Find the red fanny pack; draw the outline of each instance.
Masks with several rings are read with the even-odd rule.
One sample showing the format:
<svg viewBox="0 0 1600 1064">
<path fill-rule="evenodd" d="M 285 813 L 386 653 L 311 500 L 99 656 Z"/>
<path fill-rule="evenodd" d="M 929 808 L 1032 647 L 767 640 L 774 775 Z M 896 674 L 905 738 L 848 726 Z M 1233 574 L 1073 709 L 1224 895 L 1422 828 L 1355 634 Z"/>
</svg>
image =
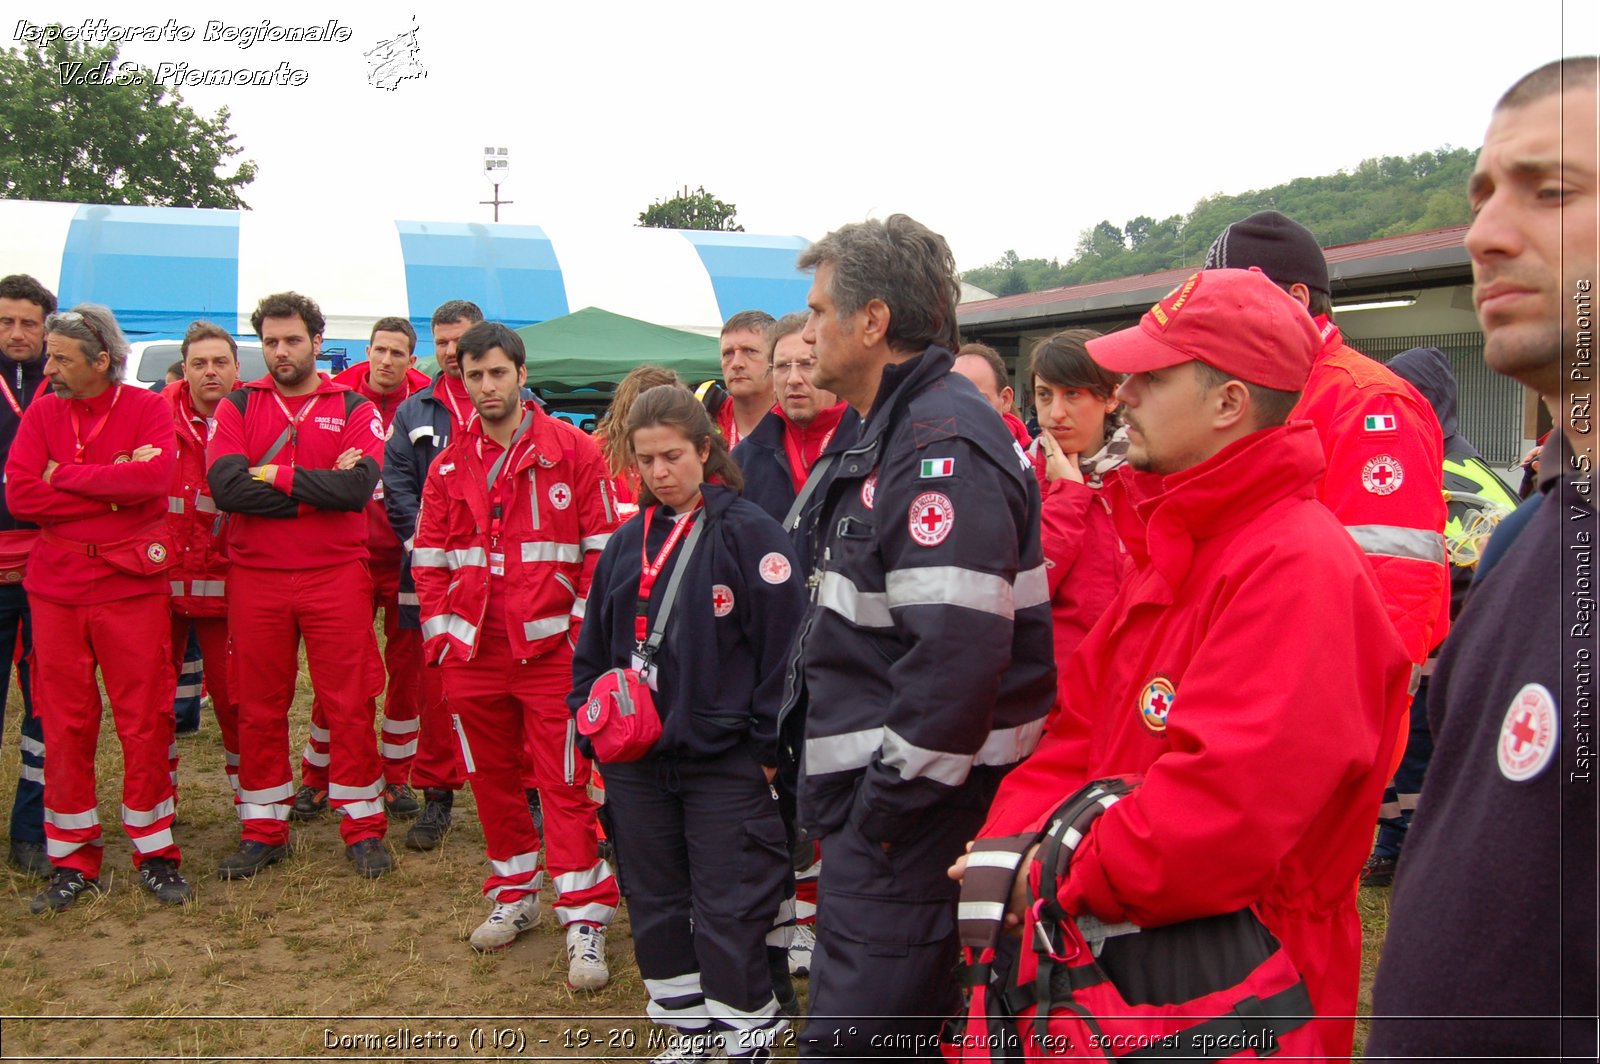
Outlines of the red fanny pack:
<svg viewBox="0 0 1600 1064">
<path fill-rule="evenodd" d="M 962 891 L 961 938 L 967 949 L 967 1011 L 946 1025 L 941 1049 L 946 1059 L 966 1061 L 1035 1060 L 1052 1058 L 1213 1060 L 1283 1053 L 1285 1058 L 1306 1059 L 1319 1051 L 1306 984 L 1279 943 L 1250 908 L 1155 928 L 1102 924 L 1088 916 L 1071 917 L 1056 904 L 1057 891 L 1066 878 L 1072 856 L 1103 812 L 1143 781 L 1137 776 L 1098 780 L 1082 787 L 1057 808 L 1040 834 L 978 840 L 970 854 Z M 999 928 L 1015 875 L 1027 878 L 1029 907 L 1020 940 L 1000 936 Z M 1019 859 L 1036 843 L 1039 851 L 1031 867 Z"/>
<path fill-rule="evenodd" d="M 28 559 L 34 546 L 40 537 L 40 533 L 37 529 L 19 530 L 0 531 L 0 585 L 12 585 L 21 583 L 26 573 Z"/>
<path fill-rule="evenodd" d="M 679 520 L 653 562 L 648 556 L 649 527 L 657 506 L 646 512 L 643 522 L 641 580 L 635 621 L 637 638 L 634 667 L 609 669 L 592 684 L 586 704 L 577 714 L 576 727 L 589 741 L 601 763 L 629 762 L 646 756 L 662 734 L 662 725 L 654 700 L 655 657 L 664 639 L 665 626 L 677 595 L 679 585 L 705 524 L 697 509 Z M 654 625 L 646 633 L 648 601 L 657 576 L 686 530 L 687 540 L 661 599 Z"/>
<path fill-rule="evenodd" d="M 637 669 L 614 668 L 606 672 L 592 685 L 587 704 L 578 714 L 576 723 L 579 732 L 589 739 L 598 760 L 605 764 L 637 760 L 649 752 L 662 733 L 662 725 L 654 704 L 653 694 Z"/>
<path fill-rule="evenodd" d="M 151 576 L 160 574 L 173 566 L 176 560 L 167 544 L 167 534 L 164 526 L 158 526 L 133 536 L 103 544 L 85 543 L 59 536 L 47 530 L 41 532 L 41 540 L 57 548 L 90 557 L 99 558 L 119 571 L 134 576 Z"/>
</svg>

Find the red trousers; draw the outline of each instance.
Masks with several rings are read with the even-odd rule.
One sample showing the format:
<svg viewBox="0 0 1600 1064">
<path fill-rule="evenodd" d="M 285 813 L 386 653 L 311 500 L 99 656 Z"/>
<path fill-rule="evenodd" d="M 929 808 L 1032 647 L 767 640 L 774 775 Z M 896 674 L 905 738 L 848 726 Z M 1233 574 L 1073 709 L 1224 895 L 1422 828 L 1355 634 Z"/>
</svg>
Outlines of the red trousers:
<svg viewBox="0 0 1600 1064">
<path fill-rule="evenodd" d="M 331 737 L 329 803 L 342 814 L 340 830 L 346 844 L 384 836 L 388 825 L 381 798 L 384 782 L 373 730 L 370 659 L 377 654 L 373 629 L 371 581 L 364 560 L 319 569 L 281 570 L 234 565 L 229 578 L 229 625 L 241 683 L 238 720 L 240 752 L 238 805 L 243 840 L 279 845 L 287 841 L 294 786 L 290 762 L 288 718 L 298 672 L 298 647 L 303 637 L 314 696 L 323 703 Z"/>
<path fill-rule="evenodd" d="M 410 781 L 413 761 L 418 752 L 419 714 L 421 703 L 422 643 L 420 630 L 399 628 L 398 565 L 374 571 L 373 611 L 383 610 L 385 643 L 381 658 L 375 644 L 368 664 L 373 712 L 376 716 L 376 700 L 388 682 L 382 710 L 380 752 L 386 784 L 404 784 Z M 314 697 L 309 737 L 302 752 L 301 783 L 318 790 L 328 788 L 329 738 L 325 709 L 320 698 Z M 460 787 L 458 772 L 455 789 Z M 453 742 L 449 747 L 453 761 Z"/>
<path fill-rule="evenodd" d="M 207 687 L 222 736 L 225 759 L 225 771 L 231 788 L 237 797 L 239 760 L 236 692 L 238 688 L 236 665 L 231 656 L 226 617 L 190 617 L 173 612 L 170 623 L 172 668 L 175 677 L 181 675 L 189 631 L 192 627 L 201 651 Z M 170 752 L 170 771 L 174 787 L 177 783 L 178 759 L 175 743 Z"/>
<path fill-rule="evenodd" d="M 161 593 L 80 606 L 63 605 L 35 596 L 30 600 L 36 658 L 33 671 L 34 703 L 42 720 L 49 761 L 44 784 L 44 827 L 48 857 L 55 866 L 76 869 L 92 879 L 99 876 L 104 852 L 96 798 L 95 758 L 103 710 L 95 673 L 98 664 L 123 752 L 121 821 L 134 846 L 134 866 L 151 857 L 181 860 L 171 830 L 175 807 L 167 757 L 174 737 L 173 703 L 177 673 L 169 667 L 170 648 L 160 642 L 169 636 L 169 598 Z"/>
<path fill-rule="evenodd" d="M 571 652 L 563 642 L 557 651 L 532 661 L 513 657 L 506 641 L 484 632 L 473 662 L 450 660 L 439 670 L 482 823 L 491 868 L 483 893 L 499 902 L 510 902 L 539 889 L 547 866 L 559 896 L 554 911 L 562 926 L 577 921 L 606 926 L 615 914 L 620 892 L 610 866 L 597 855 L 597 805 L 587 794 L 592 766 L 575 748 L 575 729 L 564 699 L 571 686 Z M 544 859 L 524 793 L 525 751 L 531 748 L 544 812 Z"/>
</svg>

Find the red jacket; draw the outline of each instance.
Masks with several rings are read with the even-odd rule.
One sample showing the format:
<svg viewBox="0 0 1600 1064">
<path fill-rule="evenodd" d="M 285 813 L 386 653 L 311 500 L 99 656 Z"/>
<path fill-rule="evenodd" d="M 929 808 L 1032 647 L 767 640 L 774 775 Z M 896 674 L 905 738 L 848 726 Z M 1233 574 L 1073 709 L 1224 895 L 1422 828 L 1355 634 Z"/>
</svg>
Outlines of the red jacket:
<svg viewBox="0 0 1600 1064">
<path fill-rule="evenodd" d="M 322 375 L 317 390 L 305 398 L 283 399 L 270 376 L 251 382 L 219 403 L 208 448 L 208 479 L 217 508 L 231 514 L 228 547 L 231 560 L 237 565 L 296 570 L 321 568 L 367 558 L 367 523 L 364 513 L 379 475 L 384 433 L 382 422 L 371 402 Z M 299 418 L 298 427 L 269 464 L 261 460 L 292 423 L 285 406 Z M 365 454 L 352 470 L 335 469 L 336 457 L 351 447 Z M 272 484 L 253 478 L 248 470 L 264 463 L 279 467 Z"/>
<path fill-rule="evenodd" d="M 1046 477 L 1043 447 L 1039 447 L 1031 455 L 1042 498 L 1041 533 L 1051 605 L 1055 662 L 1065 665 L 1092 626 L 1102 616 L 1133 568 L 1130 555 L 1118 536 L 1112 513 L 1112 499 L 1120 495 L 1120 479 L 1113 473 L 1102 491 L 1063 477 L 1051 483 Z M 1058 712 L 1069 680 L 1065 670 L 1058 669 L 1058 699 L 1051 716 Z"/>
<path fill-rule="evenodd" d="M 1447 520 L 1442 481 L 1443 437 L 1431 405 L 1410 384 L 1379 363 L 1345 345 L 1337 327 L 1324 317 L 1316 319 L 1325 339 L 1300 400 L 1289 417 L 1311 420 L 1320 439 L 1327 469 L 1317 496 L 1338 517 L 1371 560 L 1388 614 L 1414 663 L 1422 663 L 1448 631 L 1449 575 L 1442 533 Z"/>
<path fill-rule="evenodd" d="M 176 442 L 176 467 L 169 493 L 167 523 L 176 562 L 169 572 L 174 611 L 188 617 L 226 617 L 226 577 L 229 566 L 223 532 L 227 528 L 210 493 L 206 477 L 206 438 L 209 433 L 209 419 L 195 410 L 187 381 L 179 380 L 167 386 L 161 394 L 171 410 Z"/>
<path fill-rule="evenodd" d="M 171 413 L 159 396 L 143 388 L 116 384 L 90 400 L 68 400 L 42 393 L 24 412 L 6 467 L 6 498 L 13 516 L 36 523 L 47 533 L 33 549 L 24 585 L 29 594 L 63 604 L 94 604 L 145 594 L 167 594 L 167 577 L 160 570 L 133 576 L 100 557 L 94 557 L 51 543 L 48 536 L 99 546 L 117 543 L 148 532 L 161 545 L 149 559 L 159 565 L 169 552 L 165 525 L 166 501 L 177 460 Z M 160 455 L 147 462 L 129 462 L 131 452 L 144 444 L 160 448 Z M 48 485 L 41 476 L 49 460 L 60 463 Z M 74 461 L 79 439 L 84 441 L 81 461 Z"/>
<path fill-rule="evenodd" d="M 376 393 L 369 387 L 370 364 L 363 362 L 351 366 L 332 378 L 334 383 L 346 386 L 373 403 L 383 424 L 385 442 L 391 434 L 394 417 L 401 403 L 413 393 L 432 384 L 432 378 L 414 368 L 410 369 L 402 385 L 385 394 Z M 388 518 L 384 500 L 383 485 L 381 479 L 373 490 L 372 500 L 367 509 L 369 559 L 374 568 L 386 568 L 398 573 L 402 555 L 402 546 Z"/>
<path fill-rule="evenodd" d="M 1145 785 L 1107 811 L 1077 854 L 1060 898 L 1067 911 L 1151 927 L 1254 905 L 1305 977 L 1318 1015 L 1355 1015 L 1362 931 L 1356 905 L 1356 880 L 1366 859 L 1411 667 L 1389 624 L 1363 555 L 1337 520 L 1314 498 L 1323 463 L 1313 428 L 1297 423 L 1249 435 L 1195 468 L 1165 478 L 1123 470 L 1130 506 L 1116 506 L 1117 526 L 1138 567 L 1063 671 L 1067 701 L 1035 753 L 1003 782 L 982 835 L 1008 835 L 1032 827 L 1083 782 L 1120 773 L 1144 774 Z M 1332 1056 L 1348 1056 L 1354 1021 L 1323 1024 L 1326 1048 Z"/>
<path fill-rule="evenodd" d="M 547 654 L 563 636 L 575 645 L 596 561 L 620 520 L 610 500 L 607 471 L 597 445 L 581 431 L 540 411 L 534 402 L 523 403 L 534 419 L 501 471 L 503 517 L 497 540 L 493 538 L 487 472 L 494 459 L 483 459 L 481 421 L 458 433 L 436 460 L 425 483 L 411 563 L 420 605 L 426 660 L 436 664 L 448 656 L 470 661 L 475 655 L 492 592 L 503 596 L 511 651 L 520 658 Z M 504 576 L 490 574 L 490 556 L 504 555 Z"/>
</svg>

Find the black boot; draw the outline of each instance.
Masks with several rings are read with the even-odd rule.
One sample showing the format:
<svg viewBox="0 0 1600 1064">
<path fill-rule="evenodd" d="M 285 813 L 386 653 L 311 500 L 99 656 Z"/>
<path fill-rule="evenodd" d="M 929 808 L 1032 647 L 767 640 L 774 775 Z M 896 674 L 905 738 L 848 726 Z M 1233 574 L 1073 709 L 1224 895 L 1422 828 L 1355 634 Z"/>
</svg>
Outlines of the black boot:
<svg viewBox="0 0 1600 1064">
<path fill-rule="evenodd" d="M 407 833 L 405 840 L 406 847 L 414 850 L 427 851 L 438 847 L 450 828 L 454 792 L 447 789 L 425 788 L 424 793 L 425 803 L 420 817 Z"/>
</svg>

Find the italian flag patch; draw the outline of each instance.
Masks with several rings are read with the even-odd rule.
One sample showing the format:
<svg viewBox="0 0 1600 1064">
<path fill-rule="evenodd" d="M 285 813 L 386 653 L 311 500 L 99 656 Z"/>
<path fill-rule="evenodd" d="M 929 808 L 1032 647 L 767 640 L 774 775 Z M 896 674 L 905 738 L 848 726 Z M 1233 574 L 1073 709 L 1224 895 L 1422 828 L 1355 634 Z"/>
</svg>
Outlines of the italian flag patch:
<svg viewBox="0 0 1600 1064">
<path fill-rule="evenodd" d="M 1370 414 L 1365 416 L 1364 423 L 1364 429 L 1368 432 L 1391 432 L 1396 430 L 1396 420 L 1393 415 L 1385 414 Z"/>
<path fill-rule="evenodd" d="M 953 476 L 953 458 L 922 459 L 920 477 L 925 478 L 941 478 Z"/>
</svg>

